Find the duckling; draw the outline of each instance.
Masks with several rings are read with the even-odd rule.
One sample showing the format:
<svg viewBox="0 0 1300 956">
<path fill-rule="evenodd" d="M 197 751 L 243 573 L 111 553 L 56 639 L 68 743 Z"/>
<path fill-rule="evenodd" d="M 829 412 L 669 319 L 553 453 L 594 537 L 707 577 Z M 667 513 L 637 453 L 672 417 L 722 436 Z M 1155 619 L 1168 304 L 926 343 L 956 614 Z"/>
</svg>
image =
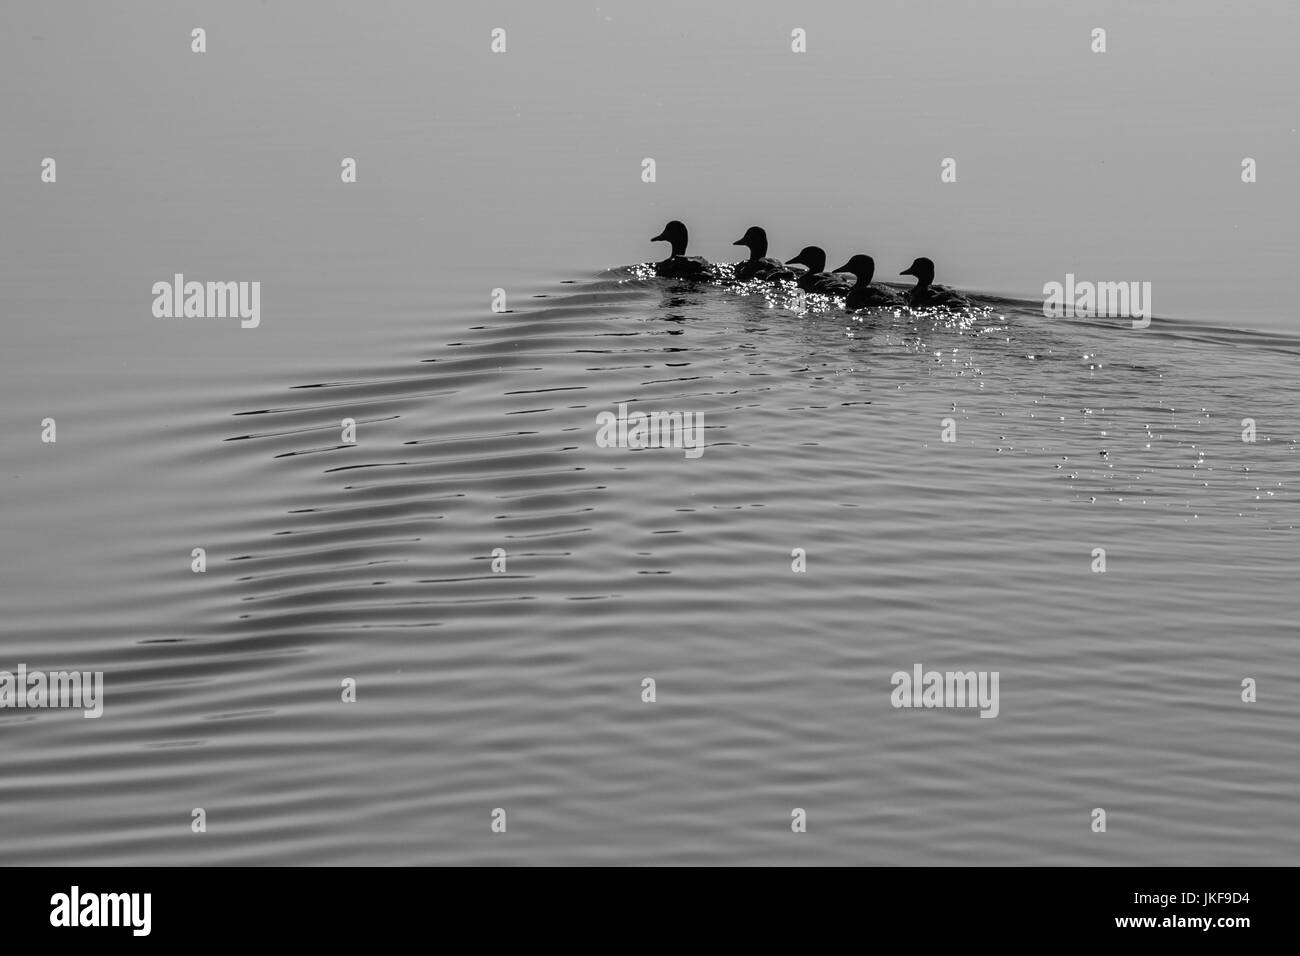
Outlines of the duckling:
<svg viewBox="0 0 1300 956">
<path fill-rule="evenodd" d="M 944 306 L 955 309 L 972 307 L 972 302 L 965 296 L 950 288 L 933 284 L 935 269 L 933 261 L 925 257 L 916 258 L 908 269 L 902 271 L 899 275 L 909 275 L 917 277 L 917 283 L 908 294 L 908 303 L 913 306 L 925 307 L 934 306 Z"/>
<path fill-rule="evenodd" d="M 845 265 L 836 270 L 836 273 L 848 273 L 856 276 L 856 282 L 846 296 L 845 309 L 852 311 L 882 307 L 899 307 L 905 304 L 902 296 L 895 291 L 872 284 L 875 267 L 873 257 L 863 254 L 853 256 Z"/>
<path fill-rule="evenodd" d="M 854 276 L 825 272 L 826 254 L 820 247 L 810 246 L 801 250 L 797 256 L 787 261 L 787 265 L 803 264 L 808 270 L 797 278 L 797 286 L 807 292 L 844 296 L 854 284 Z"/>
<path fill-rule="evenodd" d="M 682 222 L 674 220 L 667 223 L 663 231 L 650 241 L 668 241 L 671 245 L 671 254 L 669 258 L 655 264 L 656 274 L 664 277 L 690 279 L 707 279 L 712 273 L 712 267 L 708 261 L 702 257 L 685 255 L 688 239 L 687 229 Z"/>
<path fill-rule="evenodd" d="M 747 260 L 736 265 L 734 272 L 735 278 L 743 281 L 753 279 L 763 280 L 781 276 L 788 271 L 780 260 L 767 256 L 768 241 L 765 229 L 752 225 L 739 240 L 735 241 L 733 245 L 749 247 L 750 255 Z"/>
</svg>

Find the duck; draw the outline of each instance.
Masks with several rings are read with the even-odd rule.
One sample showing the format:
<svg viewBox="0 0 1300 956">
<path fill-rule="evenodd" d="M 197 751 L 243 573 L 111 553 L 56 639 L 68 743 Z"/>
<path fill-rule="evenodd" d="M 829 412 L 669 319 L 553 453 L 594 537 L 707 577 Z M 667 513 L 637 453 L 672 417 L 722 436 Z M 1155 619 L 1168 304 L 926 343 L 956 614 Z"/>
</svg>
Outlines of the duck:
<svg viewBox="0 0 1300 956">
<path fill-rule="evenodd" d="M 742 281 L 754 279 L 760 280 L 783 276 L 788 272 L 793 275 L 780 260 L 767 256 L 768 244 L 767 234 L 762 227 L 750 226 L 740 239 L 736 240 L 733 245 L 746 247 L 751 251 L 748 259 L 736 265 L 734 272 L 735 278 Z"/>
<path fill-rule="evenodd" d="M 893 290 L 872 284 L 875 268 L 875 261 L 870 255 L 860 254 L 852 256 L 847 263 L 834 272 L 839 273 L 848 273 L 856 276 L 856 282 L 846 295 L 845 308 L 851 311 L 881 307 L 899 307 L 905 304 L 902 296 Z"/>
<path fill-rule="evenodd" d="M 688 239 L 687 227 L 680 221 L 674 220 L 668 223 L 660 234 L 653 237 L 651 241 L 668 241 L 671 245 L 671 253 L 670 257 L 655 264 L 656 275 L 673 278 L 698 279 L 708 278 L 713 271 L 710 263 L 702 257 L 685 255 Z"/>
<path fill-rule="evenodd" d="M 917 283 L 907 294 L 909 304 L 913 306 L 944 306 L 955 309 L 972 307 L 973 303 L 965 296 L 948 287 L 933 284 L 935 269 L 933 261 L 925 257 L 918 257 L 909 268 L 899 273 L 916 277 Z"/>
<path fill-rule="evenodd" d="M 801 250 L 798 255 L 787 261 L 786 265 L 796 265 L 801 264 L 807 267 L 807 271 L 798 276 L 797 283 L 798 287 L 808 292 L 842 296 L 847 294 L 854 282 L 854 276 L 825 272 L 826 254 L 820 247 L 808 246 Z"/>
</svg>

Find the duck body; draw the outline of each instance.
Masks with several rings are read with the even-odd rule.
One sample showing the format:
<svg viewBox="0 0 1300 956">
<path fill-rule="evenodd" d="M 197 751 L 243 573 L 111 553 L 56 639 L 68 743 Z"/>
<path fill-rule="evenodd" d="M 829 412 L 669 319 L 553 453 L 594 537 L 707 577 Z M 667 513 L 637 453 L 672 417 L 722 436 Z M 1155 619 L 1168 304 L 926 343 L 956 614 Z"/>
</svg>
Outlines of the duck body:
<svg viewBox="0 0 1300 956">
<path fill-rule="evenodd" d="M 841 273 L 830 273 L 825 271 L 826 253 L 820 247 L 810 246 L 801 250 L 799 254 L 787 261 L 786 266 L 803 265 L 808 270 L 797 275 L 796 282 L 799 288 L 805 291 L 830 295 L 845 295 L 852 286 L 855 277 Z"/>
<path fill-rule="evenodd" d="M 769 281 L 796 281 L 809 270 L 798 264 L 782 263 L 777 260 L 779 267 L 775 269 L 765 277 Z"/>
<path fill-rule="evenodd" d="M 960 309 L 972 307 L 973 303 L 966 296 L 948 287 L 937 285 L 933 285 L 922 290 L 913 289 L 908 298 L 909 304 L 919 307 L 931 307 L 942 306 L 953 309 Z"/>
<path fill-rule="evenodd" d="M 734 275 L 739 280 L 766 280 L 781 277 L 783 273 L 789 272 L 781 261 L 772 257 L 763 257 L 761 258 L 752 258 L 736 265 Z"/>
<path fill-rule="evenodd" d="M 813 283 L 813 291 L 827 295 L 848 295 L 855 281 L 853 276 L 845 272 L 840 272 L 838 268 L 836 272 L 823 272 Z"/>
<path fill-rule="evenodd" d="M 834 296 L 846 296 L 853 287 L 855 281 L 853 276 L 838 272 L 822 272 L 810 278 L 811 289 L 807 290 L 820 294 Z"/>
<path fill-rule="evenodd" d="M 852 257 L 837 273 L 848 273 L 854 277 L 855 282 L 847 292 L 845 306 L 850 311 L 862 309 L 890 307 L 898 307 L 904 304 L 902 296 L 891 290 L 872 284 L 875 268 L 874 260 L 870 255 L 860 254 Z"/>
<path fill-rule="evenodd" d="M 897 308 L 906 304 L 904 298 L 896 292 L 874 284 L 858 282 L 849 292 L 846 298 L 845 308 L 851 311 L 878 308 Z"/>
<path fill-rule="evenodd" d="M 914 307 L 932 307 L 941 306 L 953 309 L 961 309 L 973 307 L 971 300 L 959 292 L 948 287 L 933 284 L 935 267 L 933 261 L 925 257 L 916 258 L 908 269 L 902 271 L 899 275 L 911 275 L 917 277 L 917 285 L 907 293 L 908 304 Z"/>
<path fill-rule="evenodd" d="M 762 227 L 751 226 L 739 240 L 732 244 L 749 248 L 750 258 L 735 265 L 734 277 L 739 281 L 756 280 L 764 280 L 780 277 L 788 271 L 784 263 L 777 259 L 767 255 L 768 243 L 766 232 Z"/>
<path fill-rule="evenodd" d="M 671 255 L 665 260 L 655 263 L 655 273 L 663 277 L 685 279 L 703 279 L 711 277 L 714 271 L 712 265 L 702 257 L 685 255 L 689 235 L 684 224 L 676 219 L 668 223 L 660 234 L 650 241 L 668 241 L 671 246 Z"/>
<path fill-rule="evenodd" d="M 655 271 L 658 276 L 670 278 L 689 279 L 705 279 L 712 275 L 712 266 L 704 257 L 696 256 L 675 255 L 655 264 Z"/>
</svg>

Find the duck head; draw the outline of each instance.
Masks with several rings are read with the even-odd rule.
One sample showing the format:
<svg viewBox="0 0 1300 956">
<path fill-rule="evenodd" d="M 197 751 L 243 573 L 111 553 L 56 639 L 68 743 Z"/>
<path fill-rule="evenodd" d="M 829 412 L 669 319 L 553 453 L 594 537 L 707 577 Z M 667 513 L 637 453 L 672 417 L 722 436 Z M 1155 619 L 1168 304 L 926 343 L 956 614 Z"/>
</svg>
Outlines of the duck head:
<svg viewBox="0 0 1300 956">
<path fill-rule="evenodd" d="M 685 225 L 680 221 L 674 220 L 667 223 L 660 235 L 653 237 L 651 241 L 668 241 L 671 245 L 671 256 L 684 256 L 687 246 L 688 234 Z"/>
<path fill-rule="evenodd" d="M 826 257 L 825 251 L 819 247 L 809 246 L 801 250 L 794 258 L 787 260 L 787 264 L 803 264 L 809 269 L 810 273 L 819 273 L 825 271 Z"/>
<path fill-rule="evenodd" d="M 871 256 L 863 254 L 853 255 L 847 263 L 834 271 L 851 273 L 857 277 L 858 281 L 864 285 L 870 284 L 874 276 L 875 263 Z"/>
<path fill-rule="evenodd" d="M 933 261 L 925 256 L 915 259 L 909 268 L 900 272 L 900 275 L 910 275 L 918 278 L 916 289 L 926 288 L 933 282 L 935 270 Z"/>
<path fill-rule="evenodd" d="M 761 259 L 767 255 L 768 241 L 765 230 L 757 226 L 750 226 L 742 237 L 732 244 L 749 248 L 751 260 Z"/>
</svg>

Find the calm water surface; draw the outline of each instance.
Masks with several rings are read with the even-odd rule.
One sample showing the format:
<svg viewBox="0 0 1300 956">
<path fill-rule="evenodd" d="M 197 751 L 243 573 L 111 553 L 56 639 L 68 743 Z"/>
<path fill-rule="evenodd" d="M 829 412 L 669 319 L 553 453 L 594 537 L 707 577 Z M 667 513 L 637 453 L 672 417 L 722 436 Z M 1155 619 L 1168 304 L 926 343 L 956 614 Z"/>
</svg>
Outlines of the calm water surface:
<svg viewBox="0 0 1300 956">
<path fill-rule="evenodd" d="M 65 411 L 91 439 L 41 449 L 92 471 L 103 494 L 62 506 L 73 481 L 24 479 L 49 464 L 20 457 L 28 507 L 5 514 L 9 539 L 34 540 L 62 508 L 35 562 L 68 561 L 68 581 L 7 592 L 8 655 L 33 667 L 104 669 L 109 686 L 102 720 L 56 711 L 5 717 L 5 844 L 10 862 L 473 862 L 1284 863 L 1296 859 L 1297 708 L 1282 689 L 1295 678 L 1296 445 L 1285 419 L 1294 341 L 1160 322 L 1143 333 L 1113 322 L 1050 322 L 1007 301 L 973 317 L 796 313 L 783 298 L 618 274 L 566 286 L 440 343 L 395 322 L 386 338 L 392 355 L 231 389 L 173 381 L 178 400 L 161 415 L 147 398 Z M 914 664 L 1001 672 L 1001 716 L 891 709 L 889 676 Z M 595 414 L 622 403 L 705 413 L 705 454 L 596 448 Z M 791 806 L 807 807 L 816 825 L 796 843 L 785 824 Z M 496 805 L 511 813 L 509 840 L 492 838 L 485 822 Z M 1109 808 L 1110 839 L 1087 831 L 1093 806 Z M 189 572 L 189 549 L 202 544 L 212 558 L 206 576 Z M 1240 677 L 1260 679 L 1260 703 L 1238 702 Z M 188 833 L 191 807 L 208 810 L 209 834 Z M 1240 417 L 1258 417 L 1260 441 L 1241 442 Z M 340 418 L 358 420 L 358 444 L 339 443 Z M 657 678 L 659 703 L 640 703 L 642 677 Z M 1107 548 L 1108 573 L 1090 573 L 1092 547 Z M 339 702 L 339 681 L 359 681 L 357 704 Z M 791 549 L 807 549 L 808 573 L 791 573 Z M 959 441 L 938 441 L 944 417 L 956 419 Z M 508 573 L 491 573 L 489 555 L 507 551 Z"/>
</svg>

